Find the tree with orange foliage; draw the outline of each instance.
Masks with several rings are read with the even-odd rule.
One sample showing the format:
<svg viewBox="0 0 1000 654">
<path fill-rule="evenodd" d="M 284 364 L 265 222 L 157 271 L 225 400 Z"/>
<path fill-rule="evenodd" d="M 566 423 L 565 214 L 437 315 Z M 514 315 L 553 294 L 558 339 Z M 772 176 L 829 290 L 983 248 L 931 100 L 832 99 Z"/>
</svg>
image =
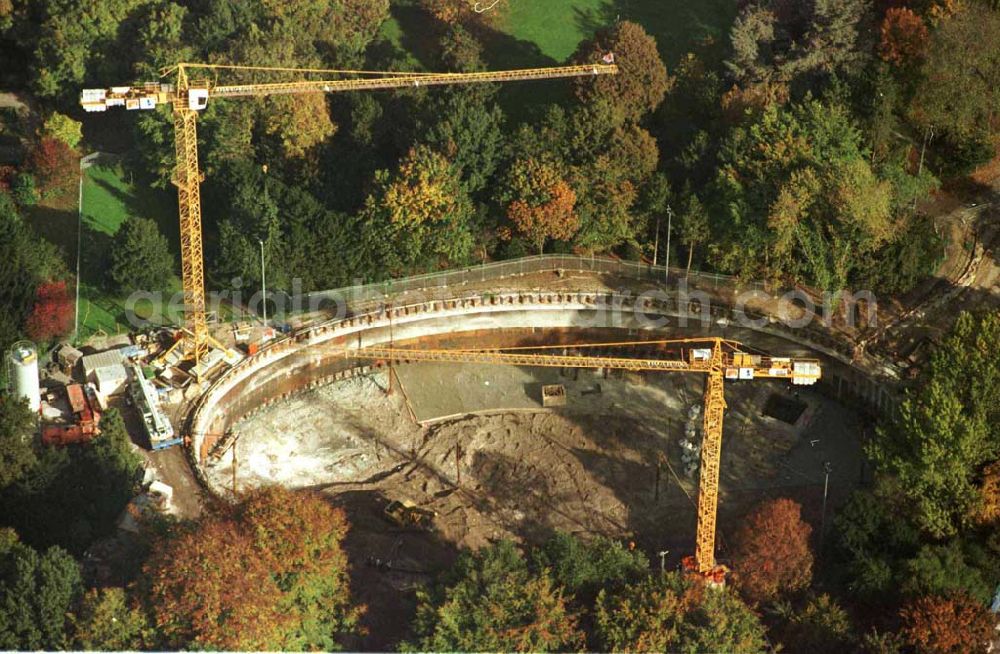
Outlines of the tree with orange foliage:
<svg viewBox="0 0 1000 654">
<path fill-rule="evenodd" d="M 813 529 L 801 519 L 801 506 L 791 499 L 782 498 L 761 503 L 744 519 L 734 539 L 733 558 L 735 569 L 733 577 L 735 584 L 748 599 L 754 601 L 767 601 L 775 599 L 786 593 L 804 588 L 811 582 L 812 574 L 813 556 L 809 546 L 809 537 Z"/>
<path fill-rule="evenodd" d="M 68 333 L 72 325 L 73 315 L 73 303 L 67 289 L 65 281 L 49 281 L 39 285 L 36 290 L 36 301 L 33 309 L 26 322 L 26 330 L 29 337 L 36 341 L 48 341 Z"/>
<path fill-rule="evenodd" d="M 981 524 L 992 524 L 1000 521 L 1000 461 L 996 461 L 984 468 L 980 485 L 981 502 L 973 517 L 975 521 Z"/>
<path fill-rule="evenodd" d="M 157 544 L 143 571 L 148 581 L 148 601 L 165 649 L 285 650 L 333 649 L 338 636 L 357 631 L 357 620 L 364 609 L 351 606 L 347 572 L 347 558 L 340 545 L 348 528 L 344 514 L 317 494 L 291 491 L 278 487 L 266 487 L 249 492 L 238 506 L 221 509 L 189 527 L 179 527 Z"/>
<path fill-rule="evenodd" d="M 65 142 L 51 137 L 43 137 L 38 142 L 29 152 L 27 158 L 27 166 L 30 172 L 35 176 L 39 189 L 43 196 L 51 196 L 67 191 L 76 180 L 79 171 L 78 156 Z"/>
<path fill-rule="evenodd" d="M 921 17 L 907 7 L 894 7 L 887 10 L 881 26 L 881 35 L 879 47 L 880 55 L 884 60 L 897 66 L 901 66 L 915 62 L 921 58 L 927 45 L 929 35 L 928 30 Z"/>
<path fill-rule="evenodd" d="M 912 601 L 901 610 L 900 615 L 904 624 L 901 632 L 906 642 L 917 651 L 927 654 L 959 654 L 971 651 L 985 651 L 993 633 L 993 619 L 987 608 L 965 593 L 956 593 L 945 597 L 935 596 L 925 596 Z"/>
<path fill-rule="evenodd" d="M 576 195 L 567 182 L 562 178 L 554 165 L 532 158 L 516 161 L 511 168 L 505 193 L 507 201 L 507 215 L 519 233 L 529 239 L 537 246 L 539 254 L 543 253 L 546 240 L 550 238 L 564 240 L 571 238 L 579 228 L 579 220 L 574 211 Z"/>
</svg>

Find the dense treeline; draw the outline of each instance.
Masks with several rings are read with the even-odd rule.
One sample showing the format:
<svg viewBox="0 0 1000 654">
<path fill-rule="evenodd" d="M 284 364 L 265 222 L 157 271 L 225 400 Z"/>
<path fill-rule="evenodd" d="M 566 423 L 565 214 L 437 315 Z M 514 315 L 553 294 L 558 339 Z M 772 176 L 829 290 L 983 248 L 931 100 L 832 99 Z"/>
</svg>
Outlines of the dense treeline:
<svg viewBox="0 0 1000 654">
<path fill-rule="evenodd" d="M 677 254 L 718 271 L 833 289 L 864 286 L 897 293 L 931 272 L 942 246 L 918 204 L 943 179 L 965 173 L 994 155 L 993 113 L 1000 72 L 989 50 L 1000 34 L 1000 18 L 987 4 L 920 1 L 905 5 L 867 1 L 801 3 L 759 0 L 743 4 L 727 40 L 700 44 L 668 70 L 644 27 L 627 21 L 610 25 L 579 46 L 571 60 L 588 63 L 613 50 L 623 73 L 616 77 L 550 82 L 577 89 L 556 105 L 512 112 L 498 86 L 216 101 L 201 116 L 212 283 L 255 282 L 258 241 L 263 239 L 275 286 L 289 288 L 296 277 L 306 290 L 545 250 L 651 255 L 656 219 L 670 206 L 680 218 Z M 20 80 L 50 107 L 78 116 L 75 97 L 80 87 L 156 78 L 158 70 L 179 61 L 353 69 L 483 70 L 482 18 L 459 1 L 408 0 L 430 13 L 429 54 L 419 63 L 379 34 L 389 3 L 356 0 L 272 2 L 121 0 L 100 3 L 36 0 L 11 3 L 0 20 L 4 48 L 30 62 Z M 172 166 L 172 127 L 166 111 L 113 119 L 134 122 L 133 156 L 166 187 Z M 251 79 L 246 73 L 217 73 L 228 79 Z"/>
<path fill-rule="evenodd" d="M 680 60 L 663 62 L 653 34 L 629 20 L 610 24 L 579 46 L 571 61 L 592 62 L 612 50 L 623 72 L 617 77 L 551 82 L 566 91 L 556 103 L 523 111 L 499 85 L 212 102 L 200 119 L 211 284 L 257 284 L 259 243 L 264 240 L 271 286 L 306 290 L 543 251 L 651 256 L 668 208 L 675 213 L 674 260 L 737 275 L 837 289 L 854 286 L 898 294 L 932 272 L 943 245 L 920 202 L 944 181 L 965 175 L 995 156 L 1000 85 L 1000 16 L 996 3 L 976 0 L 844 1 L 747 0 L 724 39 L 695 44 Z M 734 539 L 732 590 L 711 596 L 679 576 L 651 574 L 645 557 L 605 540 L 586 544 L 561 535 L 534 550 L 505 543 L 461 557 L 455 568 L 422 592 L 409 646 L 415 649 L 702 649 L 755 651 L 779 643 L 790 651 L 960 651 L 990 635 L 988 604 L 1000 581 L 1000 438 L 997 431 L 999 318 L 994 314 L 962 316 L 897 414 L 884 422 L 868 445 L 876 480 L 839 510 L 822 559 L 812 554 L 816 539 L 793 502 L 779 501 L 756 508 Z M 343 550 L 344 517 L 321 502 L 268 489 L 193 525 L 172 526 L 154 538 L 143 584 L 84 593 L 74 555 L 108 532 L 134 487 L 137 468 L 118 417 L 105 416 L 106 435 L 91 446 L 42 452 L 22 437 L 32 429 L 25 407 L 0 400 L 0 504 L 6 529 L 0 533 L 0 645 L 6 648 L 330 648 L 357 630 L 360 611 L 350 600 Z M 180 61 L 348 69 L 485 70 L 484 23 L 464 0 L 409 0 L 432 21 L 420 62 L 380 35 L 389 0 L 0 0 L 0 52 L 4 84 L 28 90 L 44 119 L 21 137 L 30 146 L 20 165 L 0 167 L 0 348 L 24 334 L 46 340 L 65 332 L 65 265 L 21 217 L 38 200 L 68 192 L 76 179 L 78 150 L 127 124 L 129 156 L 160 185 L 168 187 L 173 163 L 172 125 L 166 111 L 91 117 L 80 132 L 79 88 L 156 79 L 161 68 Z M 165 277 L 164 240 L 153 223 L 135 220 L 116 243 L 109 281 L 120 291 Z"/>
</svg>

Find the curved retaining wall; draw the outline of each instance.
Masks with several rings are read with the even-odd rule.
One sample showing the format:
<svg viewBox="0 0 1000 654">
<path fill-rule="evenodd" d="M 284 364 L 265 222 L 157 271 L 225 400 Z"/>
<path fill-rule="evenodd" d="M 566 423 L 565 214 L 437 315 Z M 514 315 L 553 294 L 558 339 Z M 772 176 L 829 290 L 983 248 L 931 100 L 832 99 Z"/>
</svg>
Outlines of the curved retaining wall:
<svg viewBox="0 0 1000 654">
<path fill-rule="evenodd" d="M 633 332 L 661 331 L 680 336 L 718 334 L 721 329 L 727 338 L 738 337 L 752 345 L 753 338 L 767 336 L 787 342 L 780 354 L 819 355 L 824 361 L 823 389 L 840 400 L 855 403 L 868 410 L 879 412 L 895 402 L 893 371 L 870 361 L 860 363 L 853 361 L 851 347 L 820 328 L 791 329 L 771 318 L 746 312 L 738 316 L 732 308 L 715 304 L 705 312 L 699 303 L 679 307 L 673 298 L 636 297 L 594 292 L 519 292 L 430 301 L 374 310 L 370 312 L 305 328 L 272 344 L 223 373 L 198 399 L 188 415 L 187 426 L 197 463 L 202 465 L 221 437 L 236 421 L 268 404 L 314 386 L 368 371 L 369 367 L 342 355 L 342 350 L 439 335 L 499 329 L 613 329 Z M 737 318 L 754 320 L 753 327 L 736 327 Z"/>
</svg>

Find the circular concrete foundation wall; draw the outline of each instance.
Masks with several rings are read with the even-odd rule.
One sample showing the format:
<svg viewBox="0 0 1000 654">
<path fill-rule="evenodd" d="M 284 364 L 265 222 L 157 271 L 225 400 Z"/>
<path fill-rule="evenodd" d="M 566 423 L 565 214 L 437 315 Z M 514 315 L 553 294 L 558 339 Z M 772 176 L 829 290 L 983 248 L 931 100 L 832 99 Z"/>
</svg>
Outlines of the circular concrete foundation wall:
<svg viewBox="0 0 1000 654">
<path fill-rule="evenodd" d="M 891 379 L 881 371 L 852 363 L 849 347 L 819 327 L 792 329 L 766 316 L 750 315 L 717 304 L 704 311 L 701 305 L 680 306 L 670 299 L 624 297 L 596 293 L 534 292 L 485 295 L 383 308 L 364 314 L 331 320 L 302 330 L 267 347 L 226 372 L 200 396 L 186 422 L 199 468 L 213 451 L 225 446 L 225 437 L 235 423 L 248 414 L 295 393 L 369 370 L 369 365 L 344 356 L 344 350 L 388 343 L 427 342 L 450 338 L 481 347 L 495 346 L 504 334 L 517 333 L 521 343 L 527 333 L 550 339 L 556 335 L 568 344 L 601 333 L 609 340 L 703 336 L 722 336 L 777 355 L 818 357 L 825 367 L 820 388 L 835 399 L 878 412 L 894 402 Z"/>
</svg>

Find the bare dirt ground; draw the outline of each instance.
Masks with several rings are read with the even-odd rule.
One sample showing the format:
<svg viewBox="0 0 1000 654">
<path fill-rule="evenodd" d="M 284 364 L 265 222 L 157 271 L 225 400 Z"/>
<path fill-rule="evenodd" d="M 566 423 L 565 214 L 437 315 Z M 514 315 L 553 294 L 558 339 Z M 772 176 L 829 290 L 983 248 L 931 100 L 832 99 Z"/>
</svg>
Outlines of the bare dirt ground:
<svg viewBox="0 0 1000 654">
<path fill-rule="evenodd" d="M 692 405 L 700 405 L 702 378 L 690 375 L 604 376 L 591 370 L 564 377 L 555 369 L 410 363 L 397 369 L 403 388 L 386 395 L 387 374 L 380 373 L 316 389 L 272 406 L 236 425 L 236 488 L 268 483 L 322 490 L 347 512 L 353 528 L 347 542 L 356 592 L 372 609 L 369 636 L 353 645 L 365 649 L 388 647 L 405 634 L 413 609 L 412 588 L 449 563 L 461 548 L 476 548 L 502 537 L 535 543 L 558 530 L 584 535 L 599 534 L 633 540 L 654 560 L 656 551 L 668 549 L 674 562 L 693 547 L 697 479 L 686 474 L 680 444 Z M 809 516 L 815 519 L 823 482 L 823 462 L 832 462 L 831 487 L 835 498 L 844 496 L 861 475 L 860 426 L 854 414 L 808 390 L 793 398 L 792 388 L 769 382 L 729 386 L 720 507 L 720 542 L 724 556 L 725 534 L 751 502 L 770 495 L 793 496 L 805 502 Z M 381 515 L 387 501 L 405 499 L 437 513 L 432 532 L 399 528 Z M 801 402 L 805 410 L 794 425 L 761 414 L 766 401 L 774 393 Z M 568 406 L 545 410 L 539 404 L 541 383 L 563 383 L 567 390 Z M 233 486 L 233 458 L 228 453 L 207 472 L 217 489 Z"/>
</svg>

